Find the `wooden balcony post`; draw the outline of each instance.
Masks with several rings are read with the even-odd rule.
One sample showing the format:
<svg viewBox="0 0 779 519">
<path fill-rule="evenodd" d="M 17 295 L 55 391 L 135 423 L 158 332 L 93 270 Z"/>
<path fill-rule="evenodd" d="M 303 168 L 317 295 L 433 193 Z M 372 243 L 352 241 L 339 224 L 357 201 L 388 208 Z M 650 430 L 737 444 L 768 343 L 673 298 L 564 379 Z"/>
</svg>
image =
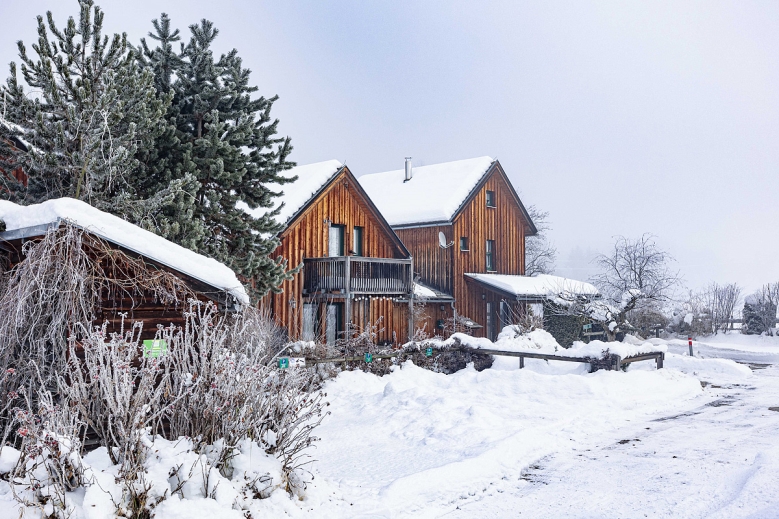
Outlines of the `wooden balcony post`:
<svg viewBox="0 0 779 519">
<path fill-rule="evenodd" d="M 345 288 L 344 319 L 346 330 L 346 339 L 351 337 L 351 284 L 351 256 L 345 256 L 345 267 L 344 280 Z"/>
</svg>

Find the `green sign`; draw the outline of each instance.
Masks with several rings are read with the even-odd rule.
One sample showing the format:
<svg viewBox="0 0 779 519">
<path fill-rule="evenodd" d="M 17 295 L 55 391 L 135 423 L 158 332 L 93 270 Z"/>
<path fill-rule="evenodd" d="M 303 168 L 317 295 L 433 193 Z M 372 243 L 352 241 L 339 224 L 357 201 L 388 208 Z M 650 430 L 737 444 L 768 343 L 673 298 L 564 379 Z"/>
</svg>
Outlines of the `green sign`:
<svg viewBox="0 0 779 519">
<path fill-rule="evenodd" d="M 433 349 L 432 347 L 428 347 L 425 352 L 426 357 L 431 357 L 433 353 Z"/>
<path fill-rule="evenodd" d="M 373 359 L 373 355 L 370 353 L 366 353 L 364 358 L 366 363 L 372 363 Z"/>
<path fill-rule="evenodd" d="M 289 368 L 289 358 L 287 357 L 282 357 L 278 359 L 278 367 L 281 369 L 285 369 Z"/>
<path fill-rule="evenodd" d="M 592 323 L 583 325 L 583 330 L 586 331 L 590 331 L 592 328 Z"/>
<path fill-rule="evenodd" d="M 143 358 L 157 358 L 166 355 L 168 351 L 168 346 L 165 340 L 157 339 L 159 340 L 143 340 Z"/>
</svg>

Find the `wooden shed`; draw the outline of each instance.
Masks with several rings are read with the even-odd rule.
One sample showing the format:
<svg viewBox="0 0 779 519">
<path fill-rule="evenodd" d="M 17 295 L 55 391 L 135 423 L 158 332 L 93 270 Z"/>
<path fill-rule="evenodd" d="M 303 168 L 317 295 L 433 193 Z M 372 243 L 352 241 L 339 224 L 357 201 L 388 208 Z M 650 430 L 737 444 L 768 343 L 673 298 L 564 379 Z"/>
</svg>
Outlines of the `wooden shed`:
<svg viewBox="0 0 779 519">
<path fill-rule="evenodd" d="M 7 201 L 0 201 L 0 219 L 5 223 L 5 231 L 0 232 L 0 255 L 7 271 L 25 260 L 25 243 L 42 240 L 50 231 L 68 225 L 81 230 L 92 240 L 84 240 L 84 247 L 92 247 L 99 242 L 101 250 L 121 252 L 121 258 L 115 254 L 104 254 L 99 261 L 104 275 L 117 281 L 116 286 L 122 286 L 122 277 L 133 276 L 132 271 L 122 267 L 120 259 L 126 257 L 135 260 L 132 265 L 154 272 L 168 272 L 183 282 L 187 289 L 180 299 L 170 298 L 164 301 L 155 293 L 138 289 L 128 278 L 128 290 L 113 290 L 100 295 L 101 305 L 96 310 L 94 325 L 109 324 L 108 331 L 117 331 L 123 315 L 127 326 L 136 321 L 143 321 L 142 339 L 153 339 L 158 325 L 167 326 L 184 324 L 183 312 L 188 308 L 186 298 L 193 296 L 203 301 L 214 301 L 224 313 L 233 311 L 250 302 L 248 295 L 232 270 L 218 262 L 175 244 L 157 235 L 75 199 L 63 198 L 23 207 Z"/>
</svg>

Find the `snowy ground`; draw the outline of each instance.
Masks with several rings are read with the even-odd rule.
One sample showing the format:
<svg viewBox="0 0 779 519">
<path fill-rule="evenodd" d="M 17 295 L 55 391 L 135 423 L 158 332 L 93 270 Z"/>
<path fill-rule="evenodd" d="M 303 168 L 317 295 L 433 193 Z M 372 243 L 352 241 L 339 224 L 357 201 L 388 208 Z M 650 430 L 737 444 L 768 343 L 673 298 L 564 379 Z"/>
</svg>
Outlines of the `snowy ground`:
<svg viewBox="0 0 779 519">
<path fill-rule="evenodd" d="M 256 500 L 249 506 L 252 519 L 283 517 L 350 518 L 427 518 L 600 517 L 779 518 L 779 338 L 727 335 L 695 342 L 695 358 L 688 357 L 686 341 L 651 340 L 657 348 L 668 348 L 664 370 L 656 370 L 653 362 L 633 363 L 626 372 L 590 372 L 581 364 L 526 359 L 526 368 L 519 371 L 517 358 L 498 357 L 493 367 L 480 373 L 468 368 L 453 375 L 436 374 L 407 363 L 383 378 L 361 372 L 343 372 L 325 385 L 332 413 L 322 424 L 312 472 L 315 478 L 302 499 L 290 498 L 281 488 L 268 499 Z M 166 501 L 155 511 L 158 518 L 216 519 L 248 517 L 233 505 L 241 499 L 225 479 L 214 499 L 204 497 L 195 479 L 191 489 Z M 102 519 L 110 516 L 105 488 L 112 486 L 113 474 L 98 452 L 87 457 L 102 484 L 74 498 L 80 503 L 75 517 Z M 148 473 L 166 486 L 167 466 L 193 458 L 185 444 L 161 441 L 159 447 L 171 460 L 150 460 Z M 236 468 L 277 472 L 276 462 L 246 446 Z M 0 482 L 0 519 L 20 517 L 6 483 Z M 514 340 L 516 349 L 553 347 L 544 331 L 539 335 Z M 39 517 L 31 509 L 24 517 Z"/>
<path fill-rule="evenodd" d="M 695 360 L 672 352 L 686 352 L 686 341 L 670 341 L 665 370 L 655 371 L 652 362 L 636 363 L 626 373 L 602 372 L 587 374 L 576 365 L 549 366 L 542 361 L 528 362 L 526 370 L 517 370 L 514 359 L 499 358 L 494 368 L 480 373 L 470 370 L 444 377 L 409 365 L 382 379 L 358 372 L 342 373 L 328 388 L 333 414 L 322 428 L 316 470 L 350 506 L 339 505 L 336 515 L 344 517 L 742 517 L 779 517 L 779 413 L 768 409 L 779 404 L 779 366 L 756 366 L 779 361 L 779 340 L 738 336 L 719 337 L 695 346 Z M 752 363 L 755 371 L 731 359 Z M 319 510 L 321 516 L 330 515 L 327 507 Z"/>
</svg>

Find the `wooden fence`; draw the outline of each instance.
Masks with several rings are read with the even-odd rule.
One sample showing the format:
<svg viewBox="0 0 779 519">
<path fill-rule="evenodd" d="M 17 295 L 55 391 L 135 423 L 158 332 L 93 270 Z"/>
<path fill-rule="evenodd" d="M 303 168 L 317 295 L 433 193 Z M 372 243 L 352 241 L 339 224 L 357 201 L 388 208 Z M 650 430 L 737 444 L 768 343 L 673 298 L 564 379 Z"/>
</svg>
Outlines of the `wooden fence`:
<svg viewBox="0 0 779 519">
<path fill-rule="evenodd" d="M 648 360 L 654 360 L 658 370 L 663 368 L 664 352 L 654 352 L 623 358 L 615 354 L 611 354 L 604 358 L 580 357 L 572 357 L 529 352 L 519 352 L 500 350 L 461 347 L 453 348 L 443 351 L 458 351 L 467 353 L 503 356 L 519 358 L 519 365 L 520 369 L 524 368 L 524 359 L 529 358 L 590 364 L 591 368 L 611 370 L 618 370 L 630 363 Z M 357 357 L 342 357 L 322 359 L 306 359 L 305 367 L 312 367 L 317 364 L 328 363 L 337 363 L 365 361 L 365 356 Z M 388 354 L 380 354 L 372 355 L 372 360 L 394 358 L 408 352 L 399 351 Z M 439 348 L 433 349 L 441 351 Z"/>
</svg>

